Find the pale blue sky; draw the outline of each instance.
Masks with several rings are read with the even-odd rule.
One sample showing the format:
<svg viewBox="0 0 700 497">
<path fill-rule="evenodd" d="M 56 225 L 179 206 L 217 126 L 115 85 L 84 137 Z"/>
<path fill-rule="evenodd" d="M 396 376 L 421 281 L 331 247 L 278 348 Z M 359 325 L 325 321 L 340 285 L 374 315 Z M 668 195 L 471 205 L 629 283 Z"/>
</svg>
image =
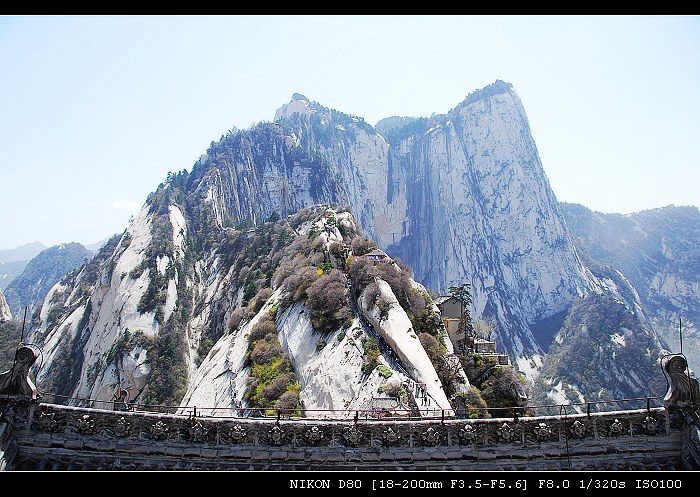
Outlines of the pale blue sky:
<svg viewBox="0 0 700 497">
<path fill-rule="evenodd" d="M 0 249 L 8 249 L 37 240 L 48 246 L 64 242 L 92 243 L 122 231 L 150 193 L 173 171 L 188 170 L 211 143 L 233 127 L 246 128 L 256 122 L 272 120 L 276 110 L 298 92 L 325 106 L 360 116 L 373 125 L 384 116 L 425 116 L 446 113 L 473 91 L 500 79 L 512 83 L 523 102 L 546 174 L 558 200 L 580 203 L 596 211 L 625 213 L 670 205 L 700 205 L 700 16 L 373 16 L 0 16 Z"/>
</svg>

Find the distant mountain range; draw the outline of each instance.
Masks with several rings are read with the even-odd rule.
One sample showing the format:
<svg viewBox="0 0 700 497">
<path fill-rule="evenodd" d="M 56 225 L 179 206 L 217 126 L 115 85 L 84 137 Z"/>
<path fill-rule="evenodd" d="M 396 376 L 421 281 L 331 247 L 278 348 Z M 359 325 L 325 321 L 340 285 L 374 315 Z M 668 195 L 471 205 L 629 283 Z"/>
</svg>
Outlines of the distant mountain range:
<svg viewBox="0 0 700 497">
<path fill-rule="evenodd" d="M 43 250 L 48 248 L 39 241 L 25 244 L 14 249 L 0 250 L 0 264 L 21 261 L 27 261 L 38 255 Z"/>
<path fill-rule="evenodd" d="M 41 242 L 36 241 L 21 246 L 14 249 L 0 250 L 0 290 L 5 290 L 11 281 L 23 271 L 28 261 L 37 255 L 46 248 Z"/>
<path fill-rule="evenodd" d="M 48 291 L 62 278 L 69 272 L 80 266 L 94 254 L 77 242 L 58 245 L 44 249 L 37 255 L 27 262 L 21 274 L 12 279 L 8 285 L 3 291 L 8 306 L 13 316 L 19 316 L 25 307 L 29 308 L 30 313 L 41 305 Z"/>
<path fill-rule="evenodd" d="M 0 290 L 6 290 L 12 280 L 21 274 L 24 270 L 28 262 L 48 247 L 37 241 L 12 249 L 0 250 Z M 93 253 L 99 250 L 107 240 L 103 240 L 84 246 L 87 250 Z"/>
</svg>

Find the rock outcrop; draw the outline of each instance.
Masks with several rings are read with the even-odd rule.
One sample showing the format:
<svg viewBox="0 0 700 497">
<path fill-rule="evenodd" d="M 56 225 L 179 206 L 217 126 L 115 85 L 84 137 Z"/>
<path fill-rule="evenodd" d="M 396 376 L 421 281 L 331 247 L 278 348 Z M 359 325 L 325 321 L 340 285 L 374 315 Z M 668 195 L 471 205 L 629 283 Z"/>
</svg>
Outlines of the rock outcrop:
<svg viewBox="0 0 700 497">
<path fill-rule="evenodd" d="M 12 315 L 3 294 L 0 288 L 0 321 L 4 321 L 12 319 Z"/>
</svg>

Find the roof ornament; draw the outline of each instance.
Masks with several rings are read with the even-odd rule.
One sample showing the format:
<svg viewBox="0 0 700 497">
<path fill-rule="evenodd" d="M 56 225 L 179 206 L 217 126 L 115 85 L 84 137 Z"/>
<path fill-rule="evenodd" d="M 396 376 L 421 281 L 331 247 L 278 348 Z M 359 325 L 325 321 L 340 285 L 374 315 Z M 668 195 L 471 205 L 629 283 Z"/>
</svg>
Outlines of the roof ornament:
<svg viewBox="0 0 700 497">
<path fill-rule="evenodd" d="M 36 361 L 41 351 L 35 345 L 20 344 L 15 354 L 15 358 L 11 369 L 3 373 L 0 373 L 0 395 L 10 397 L 26 397 L 33 400 L 41 397 L 29 376 L 29 370 Z"/>
<path fill-rule="evenodd" d="M 682 332 L 682 323 L 679 318 L 679 329 L 680 353 L 664 356 L 661 360 L 662 367 L 669 383 L 667 393 L 663 399 L 664 405 L 669 414 L 671 426 L 677 428 L 685 424 L 690 425 L 695 424 L 700 426 L 700 385 L 693 371 L 689 369 L 687 359 L 683 353 Z"/>
<path fill-rule="evenodd" d="M 129 394 L 128 390 L 121 387 L 121 385 L 118 385 L 113 396 L 112 403 L 113 401 L 113 411 L 129 411 L 132 409 L 128 404 L 129 398 Z"/>
<path fill-rule="evenodd" d="M 692 371 L 688 369 L 688 363 L 686 357 L 680 354 L 676 354 L 667 357 L 662 361 L 665 372 L 668 374 L 669 384 L 668 390 L 663 400 L 665 407 L 669 413 L 672 427 L 680 427 L 683 423 L 692 424 L 699 423 L 700 419 L 698 413 L 700 398 L 700 386 L 697 379 Z"/>
</svg>

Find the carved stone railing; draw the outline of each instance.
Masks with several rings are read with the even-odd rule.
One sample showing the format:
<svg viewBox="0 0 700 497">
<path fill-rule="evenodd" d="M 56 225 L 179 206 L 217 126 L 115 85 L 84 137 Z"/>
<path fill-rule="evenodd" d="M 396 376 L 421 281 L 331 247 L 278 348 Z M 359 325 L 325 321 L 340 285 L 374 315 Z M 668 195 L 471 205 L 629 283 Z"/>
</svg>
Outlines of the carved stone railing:
<svg viewBox="0 0 700 497">
<path fill-rule="evenodd" d="M 52 460 L 72 452 L 73 464 L 81 465 L 105 459 L 132 463 L 137 470 L 158 463 L 169 469 L 186 460 L 192 469 L 313 469 L 321 466 L 337 469 L 467 469 L 522 469 L 543 466 L 556 469 L 580 469 L 598 466 L 608 460 L 616 464 L 626 461 L 654 460 L 659 470 L 670 458 L 676 468 L 680 460 L 680 434 L 670 428 L 665 408 L 657 408 L 603 413 L 510 419 L 381 420 L 353 421 L 260 418 L 256 419 L 196 418 L 179 415 L 99 410 L 40 403 L 16 403 L 12 416 L 18 426 L 19 462 L 35 465 L 15 469 L 34 469 L 40 459 Z"/>
<path fill-rule="evenodd" d="M 131 461 L 176 458 L 198 458 L 201 465 L 230 463 L 245 466 L 252 457 L 291 465 L 290 460 L 336 461 L 338 466 L 353 464 L 359 469 L 373 465 L 414 464 L 418 461 L 442 461 L 450 467 L 480 463 L 492 459 L 549 462 L 577 457 L 589 466 L 601 458 L 633 457 L 635 452 L 648 459 L 655 454 L 684 451 L 685 465 L 691 468 L 698 464 L 699 444 L 694 444 L 693 417 L 697 420 L 697 382 L 674 356 L 664 365 L 671 379 L 664 407 L 586 414 L 490 419 L 346 420 L 202 417 L 172 414 L 80 408 L 40 402 L 26 375 L 37 356 L 34 350 L 24 350 L 18 366 L 10 376 L 0 376 L 0 410 L 4 417 L 0 424 L 0 440 L 4 447 L 0 455 L 0 464 L 12 469 L 12 459 L 16 453 L 25 453 L 24 459 L 35 458 L 57 446 L 64 453 L 73 451 L 77 458 L 116 457 Z"/>
<path fill-rule="evenodd" d="M 621 437 L 653 436 L 667 434 L 670 428 L 664 407 L 659 408 L 564 416 L 523 417 L 516 419 L 454 419 L 426 421 L 387 420 L 353 421 L 263 418 L 259 419 L 195 418 L 180 415 L 133 412 L 129 413 L 46 404 L 38 404 L 28 420 L 25 413 L 21 420 L 30 422 L 32 431 L 37 433 L 94 436 L 110 439 L 205 444 L 209 446 L 244 445 L 274 447 L 405 447 L 495 447 L 501 445 L 526 445 L 569 440 L 606 440 Z"/>
</svg>

